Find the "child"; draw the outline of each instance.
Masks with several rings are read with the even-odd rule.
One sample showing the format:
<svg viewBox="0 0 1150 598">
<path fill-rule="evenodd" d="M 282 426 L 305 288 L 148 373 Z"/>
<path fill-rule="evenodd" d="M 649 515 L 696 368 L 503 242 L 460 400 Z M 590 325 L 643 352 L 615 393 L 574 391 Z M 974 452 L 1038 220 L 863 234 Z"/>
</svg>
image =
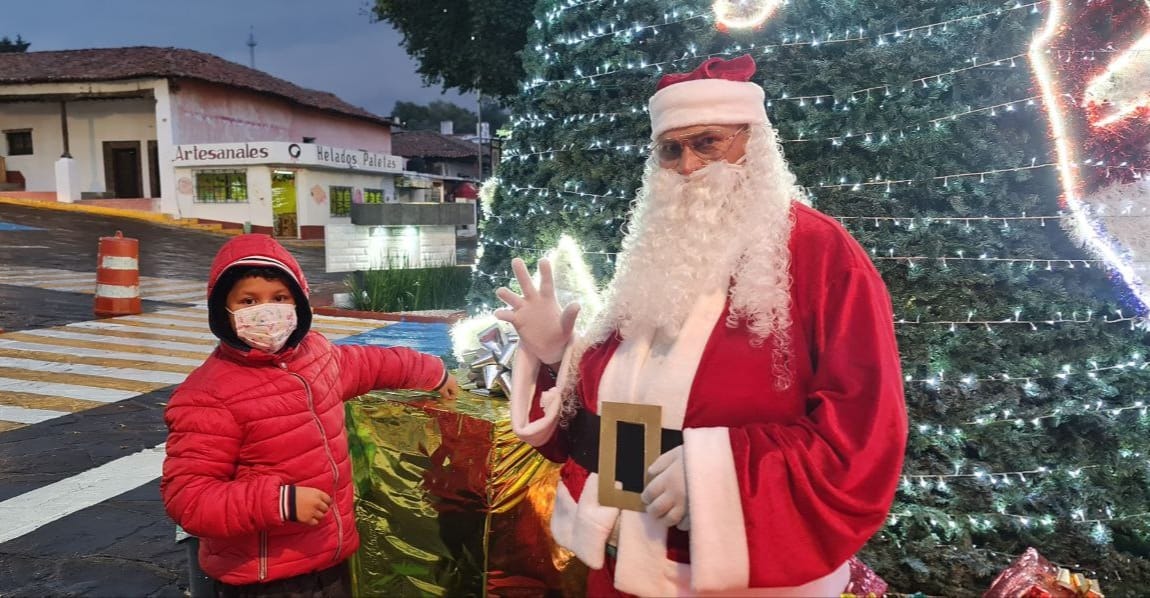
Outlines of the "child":
<svg viewBox="0 0 1150 598">
<path fill-rule="evenodd" d="M 360 544 L 354 520 L 351 468 L 342 402 L 377 388 L 435 389 L 444 398 L 454 398 L 460 389 L 438 358 L 402 348 L 333 345 L 319 333 L 310 331 L 311 317 L 307 284 L 297 261 L 269 236 L 252 234 L 235 237 L 222 247 L 213 262 L 208 287 L 209 328 L 221 340 L 213 354 L 178 387 L 164 413 L 169 432 L 160 490 L 167 511 L 176 522 L 200 540 L 199 558 L 202 569 L 217 582 L 217 596 L 314 595 L 351 596 L 350 577 L 345 561 Z"/>
</svg>

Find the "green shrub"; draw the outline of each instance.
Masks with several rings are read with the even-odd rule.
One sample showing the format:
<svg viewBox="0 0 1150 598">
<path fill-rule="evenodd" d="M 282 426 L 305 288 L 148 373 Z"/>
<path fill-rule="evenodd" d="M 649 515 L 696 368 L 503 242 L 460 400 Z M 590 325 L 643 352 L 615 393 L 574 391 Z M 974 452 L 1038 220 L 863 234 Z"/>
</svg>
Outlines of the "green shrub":
<svg viewBox="0 0 1150 598">
<path fill-rule="evenodd" d="M 400 264 L 393 264 L 391 268 L 355 272 L 346 282 L 351 291 L 354 308 L 358 310 L 388 312 L 440 309 L 463 308 L 471 280 L 471 267 L 446 265 L 423 268 L 405 268 Z"/>
</svg>

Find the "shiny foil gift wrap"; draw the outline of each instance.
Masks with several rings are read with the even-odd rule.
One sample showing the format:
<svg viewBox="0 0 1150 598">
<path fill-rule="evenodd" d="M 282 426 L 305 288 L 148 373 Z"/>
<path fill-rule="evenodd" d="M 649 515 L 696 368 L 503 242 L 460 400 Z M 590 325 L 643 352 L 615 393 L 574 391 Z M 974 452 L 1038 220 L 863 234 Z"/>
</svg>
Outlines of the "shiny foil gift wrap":
<svg viewBox="0 0 1150 598">
<path fill-rule="evenodd" d="M 356 517 L 362 545 L 351 562 L 357 596 L 582 596 L 587 571 L 572 554 L 554 544 L 548 528 L 558 476 L 558 465 L 548 462 L 511 432 L 508 403 L 464 391 L 458 400 L 447 402 L 416 392 L 375 392 L 347 403 L 349 440 L 357 495 Z"/>
<path fill-rule="evenodd" d="M 988 591 L 983 594 L 983 598 L 1104 598 L 1101 590 L 1096 581 L 1058 567 L 1043 557 L 1033 548 L 1028 548 L 1018 559 L 996 577 Z"/>
<path fill-rule="evenodd" d="M 463 359 L 470 372 L 468 377 L 471 383 L 466 386 L 479 395 L 509 397 L 511 387 L 511 369 L 518 346 L 518 336 L 513 332 L 505 332 L 499 324 L 495 324 L 478 333 L 479 349 L 465 354 Z"/>
</svg>

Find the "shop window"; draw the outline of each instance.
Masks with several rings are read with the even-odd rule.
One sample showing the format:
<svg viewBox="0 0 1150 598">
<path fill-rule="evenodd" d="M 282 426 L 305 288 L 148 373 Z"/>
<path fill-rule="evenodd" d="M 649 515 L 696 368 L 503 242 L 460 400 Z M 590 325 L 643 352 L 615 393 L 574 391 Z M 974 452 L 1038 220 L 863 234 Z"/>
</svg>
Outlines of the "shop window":
<svg viewBox="0 0 1150 598">
<path fill-rule="evenodd" d="M 246 170 L 231 171 L 214 170 L 210 171 L 199 171 L 195 173 L 195 201 L 206 203 L 243 203 L 248 201 L 247 176 Z"/>
<path fill-rule="evenodd" d="M 12 156 L 23 155 L 33 155 L 33 147 L 32 132 L 30 128 L 25 130 L 13 130 L 5 131 L 5 135 L 7 141 L 8 155 Z"/>
<path fill-rule="evenodd" d="M 330 212 L 330 216 L 349 216 L 350 214 L 352 199 L 352 188 L 341 186 L 331 186 L 329 194 Z"/>
<path fill-rule="evenodd" d="M 364 203 L 369 204 L 378 204 L 383 203 L 383 191 L 380 189 L 365 189 L 363 190 Z"/>
</svg>

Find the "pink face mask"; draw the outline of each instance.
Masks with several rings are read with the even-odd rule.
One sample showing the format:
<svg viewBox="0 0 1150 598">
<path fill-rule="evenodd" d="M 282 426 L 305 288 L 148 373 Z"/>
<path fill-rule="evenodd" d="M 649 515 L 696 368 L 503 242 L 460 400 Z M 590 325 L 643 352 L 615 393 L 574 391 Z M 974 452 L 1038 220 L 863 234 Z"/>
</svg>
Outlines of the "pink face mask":
<svg viewBox="0 0 1150 598">
<path fill-rule="evenodd" d="M 281 303 L 264 303 L 247 307 L 234 311 L 228 310 L 234 317 L 236 333 L 239 338 L 252 347 L 268 353 L 276 353 L 282 348 L 297 326 L 296 305 Z"/>
</svg>

